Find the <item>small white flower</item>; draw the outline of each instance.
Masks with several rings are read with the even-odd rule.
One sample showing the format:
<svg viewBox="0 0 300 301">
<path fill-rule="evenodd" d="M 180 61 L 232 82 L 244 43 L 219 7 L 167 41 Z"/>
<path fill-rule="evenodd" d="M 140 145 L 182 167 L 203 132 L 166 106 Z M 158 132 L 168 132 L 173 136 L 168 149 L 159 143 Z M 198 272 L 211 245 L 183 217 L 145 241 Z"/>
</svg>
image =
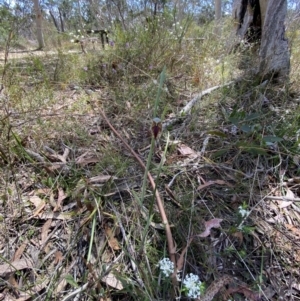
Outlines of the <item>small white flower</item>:
<svg viewBox="0 0 300 301">
<path fill-rule="evenodd" d="M 201 293 L 200 288 L 201 290 L 201 282 L 198 276 L 194 274 L 190 273 L 191 274 L 187 274 L 183 282 L 183 284 L 187 292 L 188 297 L 193 298 L 197 298 L 199 297 Z"/>
<path fill-rule="evenodd" d="M 84 37 L 85 36 L 81 36 L 82 40 Z"/>
<path fill-rule="evenodd" d="M 250 212 L 242 207 L 243 206 L 239 206 L 238 209 L 239 209 L 239 213 L 243 218 L 249 215 Z"/>
<path fill-rule="evenodd" d="M 78 32 L 80 32 L 80 29 L 78 29 Z"/>
<path fill-rule="evenodd" d="M 74 43 L 74 39 L 71 39 L 70 42 L 73 43 Z"/>
<path fill-rule="evenodd" d="M 165 258 L 159 261 L 159 266 L 162 273 L 167 277 L 169 277 L 174 271 L 174 264 L 175 263 L 171 262 L 169 258 Z"/>
<path fill-rule="evenodd" d="M 91 30 L 91 33 L 94 33 L 94 30 Z"/>
</svg>

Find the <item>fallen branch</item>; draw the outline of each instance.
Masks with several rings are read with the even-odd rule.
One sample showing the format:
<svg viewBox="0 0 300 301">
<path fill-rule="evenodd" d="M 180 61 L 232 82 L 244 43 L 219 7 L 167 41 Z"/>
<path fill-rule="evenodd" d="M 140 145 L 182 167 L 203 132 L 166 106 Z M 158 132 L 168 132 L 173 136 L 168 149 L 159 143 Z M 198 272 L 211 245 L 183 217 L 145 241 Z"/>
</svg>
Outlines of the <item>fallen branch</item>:
<svg viewBox="0 0 300 301">
<path fill-rule="evenodd" d="M 201 92 L 194 97 L 179 113 L 177 117 L 174 118 L 163 123 L 163 129 L 164 129 L 176 123 L 183 116 L 187 115 L 190 111 L 195 105 L 198 101 L 200 101 L 202 97 L 220 88 L 226 87 L 230 85 L 234 84 L 238 81 L 232 81 L 223 85 L 214 86 L 214 87 L 207 89 Z"/>
</svg>

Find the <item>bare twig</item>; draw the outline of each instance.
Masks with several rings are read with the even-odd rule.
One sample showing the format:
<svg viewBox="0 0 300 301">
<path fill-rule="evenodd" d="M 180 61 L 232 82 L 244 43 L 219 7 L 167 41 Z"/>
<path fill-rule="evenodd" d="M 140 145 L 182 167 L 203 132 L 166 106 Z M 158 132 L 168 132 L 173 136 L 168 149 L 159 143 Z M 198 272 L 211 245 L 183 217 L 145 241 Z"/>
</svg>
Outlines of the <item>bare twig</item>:
<svg viewBox="0 0 300 301">
<path fill-rule="evenodd" d="M 276 200 L 283 201 L 287 201 L 300 202 L 300 198 L 294 198 L 282 196 L 265 196 L 265 199 Z"/>
</svg>

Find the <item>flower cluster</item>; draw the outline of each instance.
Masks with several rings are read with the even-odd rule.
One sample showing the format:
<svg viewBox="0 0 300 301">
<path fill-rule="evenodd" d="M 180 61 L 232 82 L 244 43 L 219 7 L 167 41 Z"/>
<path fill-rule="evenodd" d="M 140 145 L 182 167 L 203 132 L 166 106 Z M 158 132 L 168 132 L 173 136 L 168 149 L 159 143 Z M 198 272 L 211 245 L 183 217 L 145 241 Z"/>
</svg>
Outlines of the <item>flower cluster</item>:
<svg viewBox="0 0 300 301">
<path fill-rule="evenodd" d="M 80 30 L 78 30 L 78 34 L 77 34 L 70 32 L 69 35 L 73 38 L 69 41 L 72 43 L 76 42 L 75 41 L 75 40 L 79 40 L 84 38 L 84 36 L 82 35 L 80 35 Z"/>
<path fill-rule="evenodd" d="M 201 290 L 203 293 L 204 287 L 204 286 L 197 275 L 190 273 L 185 276 L 185 277 L 182 283 L 183 283 L 183 291 L 186 292 L 187 296 L 191 298 L 198 298 L 201 294 Z M 169 260 L 171 259 L 166 258 L 162 258 L 164 259 L 160 260 L 158 266 L 159 266 L 161 271 L 164 275 L 164 276 L 169 277 L 174 271 L 174 263 Z M 180 271 L 177 275 L 177 280 L 181 282 L 180 275 Z"/>
<path fill-rule="evenodd" d="M 189 275 L 188 273 L 183 281 L 184 289 L 187 293 L 188 297 L 193 298 L 197 298 L 200 296 L 201 292 L 201 282 L 198 276 L 194 274 L 190 273 Z"/>
<path fill-rule="evenodd" d="M 163 258 L 163 259 L 159 261 L 159 266 L 162 273 L 167 277 L 169 277 L 174 271 L 174 263 L 169 260 L 171 259 L 167 258 Z"/>
<path fill-rule="evenodd" d="M 247 210 L 242 207 L 244 206 L 239 206 L 238 209 L 239 209 L 239 213 L 242 217 L 243 218 L 248 216 L 250 212 Z"/>
</svg>

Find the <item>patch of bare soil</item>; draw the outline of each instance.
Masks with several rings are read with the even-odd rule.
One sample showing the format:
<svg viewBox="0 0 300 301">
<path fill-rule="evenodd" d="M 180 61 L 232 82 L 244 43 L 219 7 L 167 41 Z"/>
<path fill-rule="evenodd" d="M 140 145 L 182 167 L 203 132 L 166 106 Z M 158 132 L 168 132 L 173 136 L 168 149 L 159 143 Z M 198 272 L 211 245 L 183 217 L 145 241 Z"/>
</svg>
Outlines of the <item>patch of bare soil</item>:
<svg viewBox="0 0 300 301">
<path fill-rule="evenodd" d="M 58 52 L 53 50 L 35 50 L 33 49 L 31 50 L 13 51 L 9 52 L 8 59 L 8 60 L 13 59 L 11 60 L 20 59 L 34 57 L 40 57 L 47 56 L 45 57 L 57 55 Z M 3 64 L 5 60 L 5 53 L 4 51 L 0 51 L 0 64 Z M 70 50 L 66 53 L 78 53 L 81 51 L 75 50 Z"/>
</svg>

